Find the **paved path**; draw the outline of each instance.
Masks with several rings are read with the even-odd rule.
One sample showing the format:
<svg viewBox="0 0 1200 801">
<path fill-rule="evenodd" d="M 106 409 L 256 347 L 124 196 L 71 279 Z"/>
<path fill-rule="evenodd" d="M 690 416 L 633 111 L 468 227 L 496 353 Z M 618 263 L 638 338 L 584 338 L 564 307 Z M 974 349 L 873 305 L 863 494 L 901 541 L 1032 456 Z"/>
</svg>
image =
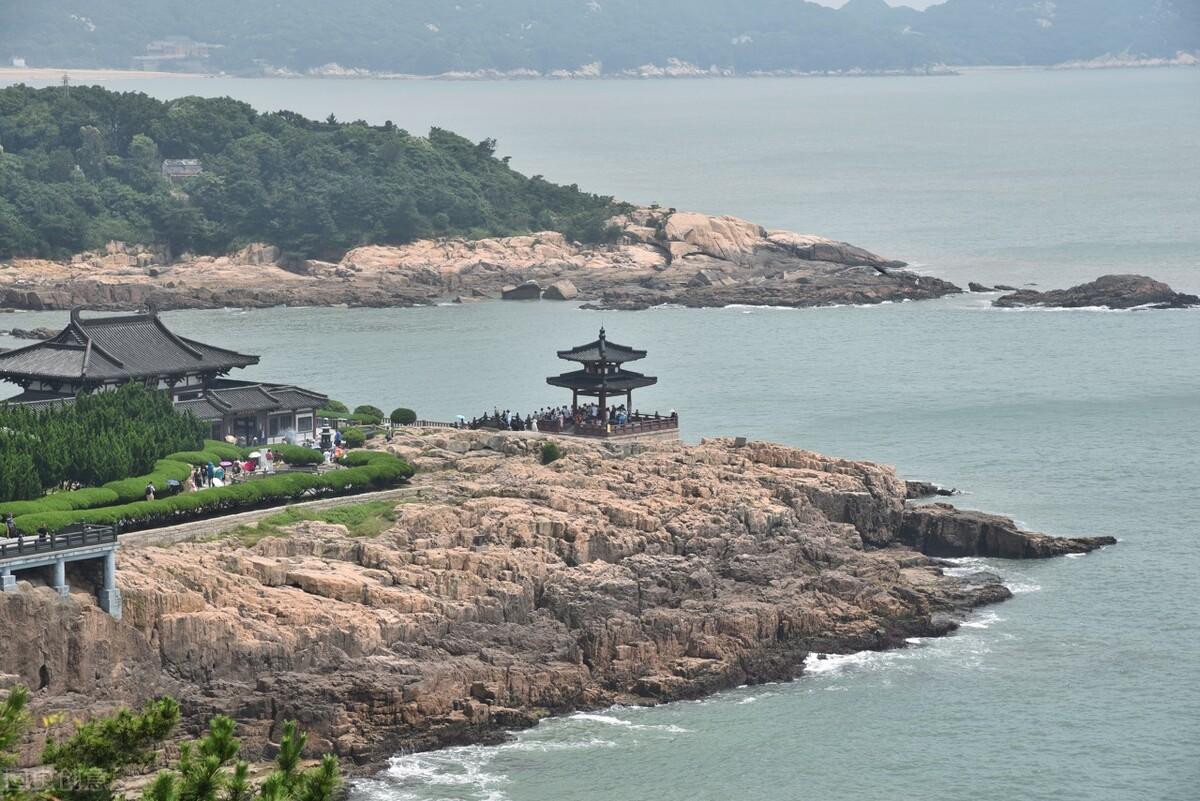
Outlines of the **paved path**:
<svg viewBox="0 0 1200 801">
<path fill-rule="evenodd" d="M 224 533 L 292 508 L 316 511 L 380 500 L 414 498 L 430 494 L 427 488 L 407 486 L 396 489 L 289 504 L 171 526 L 134 532 L 121 535 L 119 541 L 121 547 L 163 546 Z"/>
</svg>

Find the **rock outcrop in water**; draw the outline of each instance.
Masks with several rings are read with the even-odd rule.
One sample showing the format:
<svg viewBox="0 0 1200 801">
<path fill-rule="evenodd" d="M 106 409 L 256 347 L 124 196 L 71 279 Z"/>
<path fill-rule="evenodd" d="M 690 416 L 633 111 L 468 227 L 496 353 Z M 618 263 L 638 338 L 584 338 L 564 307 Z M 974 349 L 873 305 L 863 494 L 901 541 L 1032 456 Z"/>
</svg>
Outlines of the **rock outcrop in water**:
<svg viewBox="0 0 1200 801">
<path fill-rule="evenodd" d="M 717 307 L 734 303 L 802 306 L 928 299 L 959 291 L 953 284 L 903 270 L 903 263 L 889 261 L 857 247 L 819 237 L 766 229 L 738 218 L 643 209 L 611 221 L 621 231 L 616 244 L 591 247 L 579 245 L 554 232 L 474 241 L 459 239 L 422 240 L 402 247 L 370 246 L 349 251 L 338 263 L 284 260 L 276 248 L 256 244 L 227 257 L 185 257 L 169 262 L 163 252 L 112 243 L 104 253 L 84 254 L 67 263 L 25 259 L 0 266 L 0 304 L 29 309 L 65 309 L 80 305 L 98 309 L 130 309 L 152 304 L 162 309 L 234 306 L 315 305 L 399 306 L 436 302 L 464 295 L 500 297 L 505 288 L 521 288 L 512 297 L 535 298 L 543 287 L 560 287 L 554 295 L 576 295 L 612 308 L 641 308 L 664 303 Z"/>
<path fill-rule="evenodd" d="M 399 749 L 491 740 L 547 714 L 623 702 L 641 703 L 694 697 L 738 684 L 796 677 L 807 654 L 895 647 L 908 637 L 945 634 L 967 609 L 1009 598 L 1009 591 L 988 575 L 973 581 L 945 576 L 937 561 L 917 550 L 1039 556 L 1097 548 L 1103 541 L 1058 541 L 1022 533 L 1002 518 L 906 504 L 909 487 L 891 468 L 766 443 L 713 440 L 694 447 L 672 442 L 618 447 L 564 439 L 564 458 L 543 467 L 538 434 L 423 431 L 399 437 L 388 447 L 416 463 L 424 497 L 398 506 L 395 526 L 374 538 L 354 539 L 340 526 L 309 522 L 248 547 L 235 539 L 121 550 L 118 579 L 125 599 L 123 623 L 98 610 L 84 576 L 73 576 L 69 601 L 45 586 L 0 596 L 0 635 L 13 646 L 0 651 L 0 683 L 21 681 L 35 688 L 35 712 L 68 711 L 68 717 L 165 692 L 180 697 L 191 731 L 215 711 L 235 716 L 250 755 L 266 752 L 281 720 L 296 717 L 313 735 L 309 745 L 369 766 Z"/>
<path fill-rule="evenodd" d="M 1168 285 L 1145 276 L 1135 275 L 1105 275 L 1091 282 L 1066 289 L 1041 292 L 1028 289 L 1019 290 L 994 300 L 993 305 L 999 307 L 1019 307 L 1032 306 L 1066 308 L 1105 307 L 1115 309 L 1146 307 L 1162 309 L 1200 307 L 1200 296 L 1174 292 Z"/>
</svg>

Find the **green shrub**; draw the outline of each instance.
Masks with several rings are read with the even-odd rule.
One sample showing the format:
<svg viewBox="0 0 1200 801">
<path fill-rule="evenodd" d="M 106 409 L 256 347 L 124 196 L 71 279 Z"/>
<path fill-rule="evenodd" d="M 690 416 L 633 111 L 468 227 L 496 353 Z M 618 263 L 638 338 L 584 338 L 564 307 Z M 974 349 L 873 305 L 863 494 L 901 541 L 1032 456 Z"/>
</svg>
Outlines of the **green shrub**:
<svg viewBox="0 0 1200 801">
<path fill-rule="evenodd" d="M 246 458 L 247 454 L 254 448 L 240 448 L 234 445 L 224 442 L 213 440 L 205 440 L 203 444 L 202 450 L 219 456 L 219 460 L 226 460 L 233 461 Z"/>
<path fill-rule="evenodd" d="M 342 431 L 342 440 L 345 445 L 350 448 L 360 448 L 365 444 L 366 436 L 362 430 L 356 427 L 352 427 Z"/>
<path fill-rule="evenodd" d="M 541 464 L 548 465 L 560 458 L 562 454 L 561 450 L 557 444 L 552 441 L 548 441 L 543 444 L 541 451 Z"/>
<path fill-rule="evenodd" d="M 411 409 L 401 407 L 393 410 L 390 416 L 390 421 L 395 425 L 410 425 L 416 422 L 417 416 L 415 412 Z"/>
<path fill-rule="evenodd" d="M 270 447 L 275 455 L 291 466 L 299 466 L 317 464 L 323 461 L 323 454 L 317 450 L 300 446 L 284 444 Z"/>
<path fill-rule="evenodd" d="M 374 418 L 376 422 L 382 421 L 384 414 L 382 410 L 377 407 L 370 405 L 359 405 L 352 411 L 356 415 L 362 415 Z"/>
<path fill-rule="evenodd" d="M 334 413 L 334 415 L 322 415 L 325 416 L 335 416 L 338 414 L 345 414 L 349 413 L 349 408 L 343 402 L 333 399 L 329 399 L 326 403 L 323 409 Z"/>
</svg>

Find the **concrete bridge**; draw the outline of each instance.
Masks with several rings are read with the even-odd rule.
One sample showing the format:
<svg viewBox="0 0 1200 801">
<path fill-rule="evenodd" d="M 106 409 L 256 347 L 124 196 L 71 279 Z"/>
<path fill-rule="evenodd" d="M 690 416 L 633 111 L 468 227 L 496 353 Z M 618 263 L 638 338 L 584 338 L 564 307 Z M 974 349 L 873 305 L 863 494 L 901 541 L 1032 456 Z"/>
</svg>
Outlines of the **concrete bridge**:
<svg viewBox="0 0 1200 801">
<path fill-rule="evenodd" d="M 39 539 L 28 537 L 17 539 L 0 540 L 0 591 L 15 592 L 17 588 L 17 574 L 23 571 L 52 568 L 52 585 L 63 598 L 68 597 L 70 589 L 66 577 L 66 563 L 103 560 L 103 580 L 99 595 L 99 606 L 119 621 L 122 614 L 121 596 L 115 580 L 116 568 L 117 532 L 113 526 L 85 525 L 82 530 L 62 533 Z"/>
</svg>

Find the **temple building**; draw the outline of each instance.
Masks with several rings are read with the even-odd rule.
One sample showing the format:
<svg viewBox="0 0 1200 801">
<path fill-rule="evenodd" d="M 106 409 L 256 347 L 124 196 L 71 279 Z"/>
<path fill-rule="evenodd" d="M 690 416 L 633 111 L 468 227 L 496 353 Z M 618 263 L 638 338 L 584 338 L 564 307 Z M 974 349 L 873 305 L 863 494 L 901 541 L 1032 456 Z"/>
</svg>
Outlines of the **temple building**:
<svg viewBox="0 0 1200 801">
<path fill-rule="evenodd" d="M 104 391 L 132 381 L 169 392 L 174 404 L 210 424 L 210 436 L 217 440 L 231 435 L 250 443 L 275 443 L 287 440 L 300 441 L 314 438 L 316 412 L 328 400 L 325 395 L 293 386 L 233 380 L 225 377 L 231 370 L 257 364 L 260 358 L 191 340 L 172 333 L 153 310 L 144 314 L 84 318 L 78 308 L 72 310 L 68 326 L 49 340 L 0 354 L 0 379 L 17 384 L 25 391 L 2 402 L 41 408 L 71 401 L 81 392 Z"/>
<path fill-rule="evenodd" d="M 643 436 L 660 432 L 677 437 L 678 421 L 677 415 L 642 414 L 633 405 L 632 390 L 655 385 L 658 378 L 623 368 L 623 364 L 645 358 L 648 352 L 608 341 L 603 326 L 596 341 L 556 353 L 560 359 L 581 364 L 582 368 L 546 378 L 549 385 L 572 390 L 572 410 L 579 421 L 568 433 L 587 436 Z M 596 418 L 581 417 L 580 396 L 596 399 Z M 615 420 L 611 408 L 620 405 Z"/>
</svg>

